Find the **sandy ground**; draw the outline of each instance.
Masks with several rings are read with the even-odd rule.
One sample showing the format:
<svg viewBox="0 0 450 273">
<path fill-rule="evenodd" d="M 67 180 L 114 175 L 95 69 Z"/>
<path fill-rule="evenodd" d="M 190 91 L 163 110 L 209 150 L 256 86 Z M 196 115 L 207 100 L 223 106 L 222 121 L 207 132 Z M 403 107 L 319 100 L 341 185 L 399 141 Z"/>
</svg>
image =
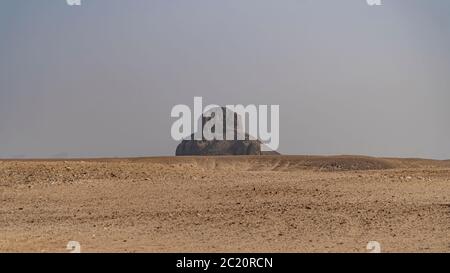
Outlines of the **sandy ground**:
<svg viewBox="0 0 450 273">
<path fill-rule="evenodd" d="M 409 159 L 381 159 L 362 157 L 261 156 L 257 157 L 204 157 L 78 160 L 64 161 L 0 161 L 0 252 L 65 252 L 68 241 L 74 240 L 80 242 L 82 252 L 367 252 L 366 246 L 369 241 L 379 241 L 383 252 L 450 252 L 450 162 Z"/>
</svg>

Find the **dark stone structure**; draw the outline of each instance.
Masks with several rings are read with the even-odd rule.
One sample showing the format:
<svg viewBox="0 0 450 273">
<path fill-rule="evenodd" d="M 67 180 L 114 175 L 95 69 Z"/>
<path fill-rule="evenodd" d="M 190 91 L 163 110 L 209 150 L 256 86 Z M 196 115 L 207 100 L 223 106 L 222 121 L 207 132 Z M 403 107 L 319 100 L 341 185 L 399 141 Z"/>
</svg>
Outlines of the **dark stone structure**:
<svg viewBox="0 0 450 273">
<path fill-rule="evenodd" d="M 242 129 L 240 117 L 232 111 L 224 107 L 221 107 L 223 115 L 222 121 L 223 123 L 223 132 L 225 137 L 226 132 L 234 134 L 234 140 L 206 140 L 202 133 L 202 140 L 194 140 L 194 134 L 188 139 L 183 140 L 178 146 L 176 150 L 176 155 L 179 156 L 204 155 L 202 156 L 213 155 L 261 155 L 261 144 L 259 140 L 250 140 L 249 135 L 244 133 L 243 129 Z M 211 115 L 206 115 L 209 117 L 202 116 L 203 126 L 205 125 L 207 121 L 214 117 L 214 113 Z M 234 119 L 234 128 L 227 128 L 226 125 L 230 118 Z M 243 136 L 245 134 L 245 140 L 238 140 L 239 135 Z M 215 112 L 212 108 L 209 112 Z"/>
</svg>

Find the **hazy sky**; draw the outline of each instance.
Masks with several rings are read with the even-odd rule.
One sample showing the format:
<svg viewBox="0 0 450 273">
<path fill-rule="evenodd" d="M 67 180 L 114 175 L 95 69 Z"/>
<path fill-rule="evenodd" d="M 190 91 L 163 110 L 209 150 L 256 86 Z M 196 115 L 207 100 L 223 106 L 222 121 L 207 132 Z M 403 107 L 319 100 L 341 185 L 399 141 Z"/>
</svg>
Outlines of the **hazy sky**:
<svg viewBox="0 0 450 273">
<path fill-rule="evenodd" d="M 369 7 L 364 0 L 205 0 L 201 1 L 191 0 L 82 0 L 82 7 L 70 7 L 62 0 L 0 0 L 0 157 L 107 156 L 173 155 L 177 144 L 170 136 L 170 128 L 174 120 L 169 115 L 174 104 L 193 105 L 193 96 L 203 96 L 206 104 L 280 104 L 280 152 L 287 154 L 361 154 L 379 156 L 450 158 L 450 0 L 384 0 L 382 7 Z"/>
</svg>

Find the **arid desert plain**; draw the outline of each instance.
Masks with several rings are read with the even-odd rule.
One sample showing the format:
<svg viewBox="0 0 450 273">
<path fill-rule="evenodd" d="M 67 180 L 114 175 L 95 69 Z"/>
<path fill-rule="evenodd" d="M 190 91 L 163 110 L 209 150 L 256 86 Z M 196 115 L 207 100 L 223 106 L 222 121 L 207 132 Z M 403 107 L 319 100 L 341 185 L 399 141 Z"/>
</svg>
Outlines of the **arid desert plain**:
<svg viewBox="0 0 450 273">
<path fill-rule="evenodd" d="M 0 252 L 70 252 L 66 248 L 68 241 L 79 241 L 82 252 L 369 252 L 366 248 L 369 241 L 380 242 L 381 252 L 450 252 L 450 161 L 438 161 L 418 159 L 394 159 L 353 156 L 240 156 L 236 157 L 167 157 L 115 159 L 38 160 L 0 160 Z"/>
</svg>

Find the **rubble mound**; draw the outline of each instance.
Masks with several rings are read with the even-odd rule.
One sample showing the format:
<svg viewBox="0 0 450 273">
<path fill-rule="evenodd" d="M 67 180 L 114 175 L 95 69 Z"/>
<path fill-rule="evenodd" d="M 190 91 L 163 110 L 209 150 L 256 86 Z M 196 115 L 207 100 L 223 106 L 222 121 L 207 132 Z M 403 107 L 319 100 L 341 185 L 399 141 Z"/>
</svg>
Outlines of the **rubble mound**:
<svg viewBox="0 0 450 273">
<path fill-rule="evenodd" d="M 200 140 L 195 138 L 195 133 L 191 135 L 188 139 L 183 140 L 177 147 L 176 152 L 176 156 L 188 156 L 201 155 L 205 156 L 210 155 L 261 155 L 261 142 L 258 140 L 253 140 L 249 135 L 245 133 L 242 127 L 241 117 L 236 113 L 225 107 L 220 107 L 223 116 L 218 118 L 222 121 L 223 127 L 223 133 L 224 137 L 221 139 L 226 139 L 225 135 L 233 135 L 235 140 L 218 140 L 220 139 L 207 140 L 203 134 L 203 129 L 205 125 L 211 118 L 215 118 L 215 114 L 219 108 L 214 108 L 206 112 L 202 116 L 202 135 Z M 226 126 L 232 124 L 235 126 Z"/>
</svg>

